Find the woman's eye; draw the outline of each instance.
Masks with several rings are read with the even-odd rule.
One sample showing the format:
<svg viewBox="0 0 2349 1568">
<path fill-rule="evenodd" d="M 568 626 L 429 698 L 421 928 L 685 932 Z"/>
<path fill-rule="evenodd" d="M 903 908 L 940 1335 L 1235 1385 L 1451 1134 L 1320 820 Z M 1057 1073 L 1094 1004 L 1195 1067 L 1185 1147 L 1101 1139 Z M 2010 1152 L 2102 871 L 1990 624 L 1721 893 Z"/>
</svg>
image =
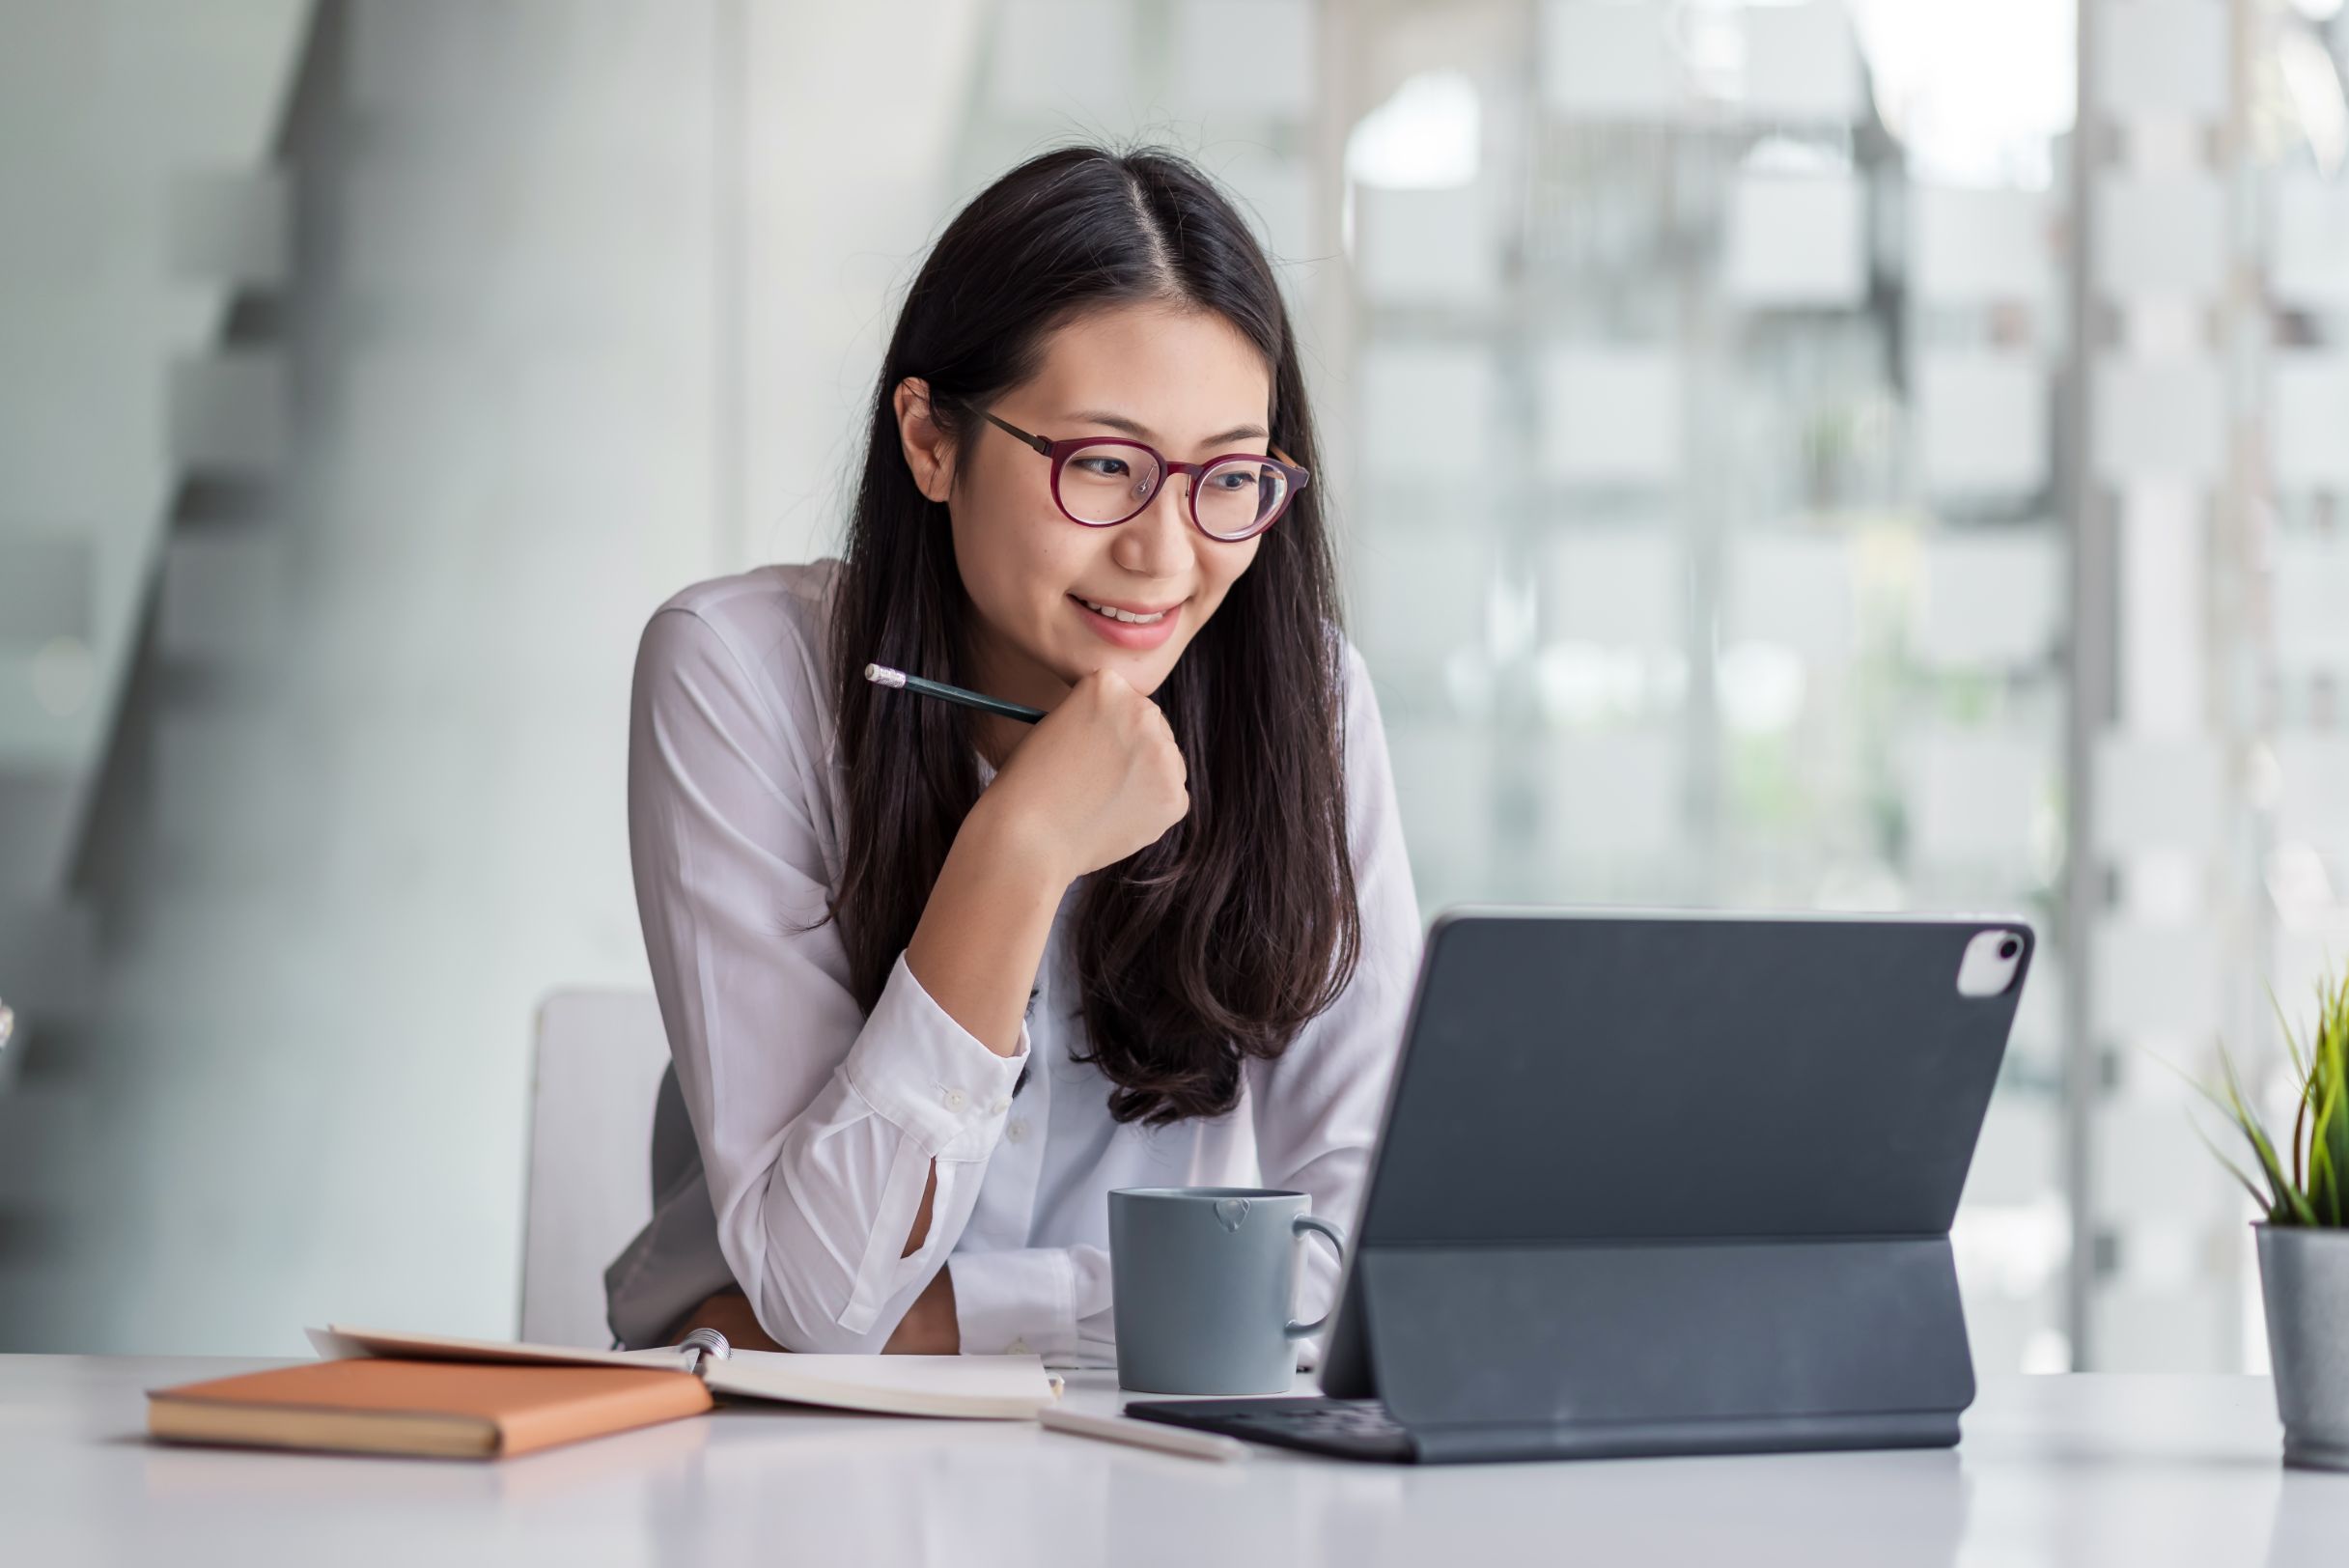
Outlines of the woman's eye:
<svg viewBox="0 0 2349 1568">
<path fill-rule="evenodd" d="M 1086 458 L 1077 460 L 1077 465 L 1086 471 L 1105 477 L 1122 477 L 1127 470 L 1127 465 L 1123 460 L 1111 458 Z"/>
</svg>

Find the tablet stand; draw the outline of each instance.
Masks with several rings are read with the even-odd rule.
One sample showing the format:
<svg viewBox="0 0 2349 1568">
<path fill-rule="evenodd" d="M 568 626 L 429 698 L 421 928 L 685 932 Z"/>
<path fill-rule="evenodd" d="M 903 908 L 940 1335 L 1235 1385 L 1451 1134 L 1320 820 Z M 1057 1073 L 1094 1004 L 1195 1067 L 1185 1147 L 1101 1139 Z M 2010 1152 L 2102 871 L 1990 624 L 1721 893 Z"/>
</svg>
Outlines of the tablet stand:
<svg viewBox="0 0 2349 1568">
<path fill-rule="evenodd" d="M 1950 1243 L 1942 1236 L 1365 1246 L 1356 1265 L 1373 1386 L 1426 1462 L 1952 1445 L 1974 1385 Z"/>
</svg>

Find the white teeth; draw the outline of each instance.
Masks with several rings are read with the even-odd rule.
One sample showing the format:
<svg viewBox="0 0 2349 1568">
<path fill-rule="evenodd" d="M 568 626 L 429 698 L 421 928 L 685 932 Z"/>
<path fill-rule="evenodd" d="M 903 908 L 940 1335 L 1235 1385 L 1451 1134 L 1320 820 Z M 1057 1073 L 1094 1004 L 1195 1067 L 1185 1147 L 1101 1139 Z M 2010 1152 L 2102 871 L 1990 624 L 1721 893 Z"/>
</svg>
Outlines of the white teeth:
<svg viewBox="0 0 2349 1568">
<path fill-rule="evenodd" d="M 1162 611 L 1146 616 L 1138 615 L 1080 599 L 1079 602 L 1091 609 L 1109 618 L 1133 625 L 1152 625 L 1161 621 L 1168 612 Z"/>
</svg>

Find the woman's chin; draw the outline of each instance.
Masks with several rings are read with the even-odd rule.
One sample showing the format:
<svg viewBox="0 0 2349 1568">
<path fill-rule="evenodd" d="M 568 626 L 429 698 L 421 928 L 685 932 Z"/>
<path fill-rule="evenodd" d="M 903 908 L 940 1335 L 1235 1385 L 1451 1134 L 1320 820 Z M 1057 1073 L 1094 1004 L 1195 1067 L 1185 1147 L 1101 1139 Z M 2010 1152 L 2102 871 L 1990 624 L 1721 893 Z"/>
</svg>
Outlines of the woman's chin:
<svg viewBox="0 0 2349 1568">
<path fill-rule="evenodd" d="M 1167 673 L 1172 660 L 1163 658 L 1163 651 L 1145 654 L 1105 650 L 1098 655 L 1090 656 L 1089 660 L 1073 664 L 1061 674 L 1064 681 L 1072 687 L 1087 675 L 1098 670 L 1113 670 L 1143 695 L 1153 694 Z"/>
</svg>

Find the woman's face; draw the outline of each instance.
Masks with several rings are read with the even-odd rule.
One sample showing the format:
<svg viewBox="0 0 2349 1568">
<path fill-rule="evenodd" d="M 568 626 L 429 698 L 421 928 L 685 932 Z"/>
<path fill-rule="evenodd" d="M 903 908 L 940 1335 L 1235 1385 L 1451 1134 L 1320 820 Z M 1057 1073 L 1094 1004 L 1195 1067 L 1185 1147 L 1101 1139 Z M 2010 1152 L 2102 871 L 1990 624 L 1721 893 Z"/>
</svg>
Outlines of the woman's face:
<svg viewBox="0 0 2349 1568">
<path fill-rule="evenodd" d="M 1210 539 L 1188 520 L 1188 475 L 1171 475 L 1146 509 L 1119 525 L 1090 528 L 1069 520 L 1052 499 L 1050 461 L 981 417 L 969 419 L 959 451 L 939 436 L 928 414 L 926 386 L 910 378 L 896 391 L 896 407 L 908 460 L 925 494 L 948 502 L 956 560 L 976 613 L 974 680 L 991 694 L 1048 709 L 1085 673 L 1112 666 L 1138 691 L 1153 693 L 1255 556 L 1262 535 L 1235 544 Z M 1256 348 L 1220 315 L 1154 305 L 1117 308 L 1081 317 L 1048 337 L 1039 374 L 993 402 L 991 410 L 1016 427 L 1049 438 L 1096 435 L 1140 439 L 1177 462 L 1267 451 L 1272 375 Z M 1153 626 L 1121 625 L 1084 606 L 1086 601 L 1164 618 Z"/>
</svg>

